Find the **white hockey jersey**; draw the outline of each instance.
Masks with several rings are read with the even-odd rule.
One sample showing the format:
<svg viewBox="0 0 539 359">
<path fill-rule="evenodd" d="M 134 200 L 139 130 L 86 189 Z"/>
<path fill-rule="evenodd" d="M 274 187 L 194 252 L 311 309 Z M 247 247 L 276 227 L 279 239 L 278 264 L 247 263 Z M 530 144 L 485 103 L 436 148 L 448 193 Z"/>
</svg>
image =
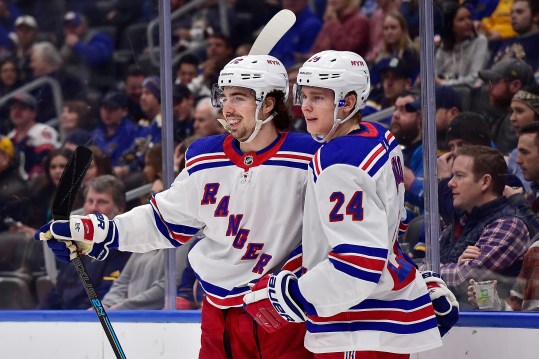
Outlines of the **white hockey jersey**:
<svg viewBox="0 0 539 359">
<path fill-rule="evenodd" d="M 405 216 L 402 154 L 392 133 L 377 124 L 362 122 L 361 129 L 343 137 L 339 137 L 323 145 L 315 155 L 310 166 L 306 196 L 303 232 L 303 264 L 307 271 L 298 281 L 300 299 L 308 317 L 305 347 L 315 353 L 367 350 L 400 353 L 412 353 L 432 349 L 442 344 L 430 298 L 423 279 L 414 266 L 403 258 L 396 240 L 401 220 Z"/>
<path fill-rule="evenodd" d="M 169 248 L 183 244 L 202 227 L 205 237 L 189 252 L 189 260 L 211 303 L 220 308 L 243 306 L 243 295 L 250 290 L 248 284 L 257 280 L 267 273 L 284 268 L 299 274 L 301 269 L 301 232 L 308 165 L 319 146 L 309 135 L 295 133 L 284 133 L 265 149 L 256 153 L 242 153 L 235 145 L 232 136 L 221 135 L 205 138 L 192 143 L 186 155 L 186 167 L 175 180 L 170 189 L 157 194 L 152 199 L 150 204 L 138 207 L 113 219 L 118 228 L 119 250 L 143 252 L 159 248 Z"/>
</svg>

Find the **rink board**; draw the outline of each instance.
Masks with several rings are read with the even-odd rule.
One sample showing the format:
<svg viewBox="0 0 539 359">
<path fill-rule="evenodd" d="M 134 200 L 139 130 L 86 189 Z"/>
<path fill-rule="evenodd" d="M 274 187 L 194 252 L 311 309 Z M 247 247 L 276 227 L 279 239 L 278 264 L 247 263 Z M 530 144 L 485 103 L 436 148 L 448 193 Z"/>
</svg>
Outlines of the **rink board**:
<svg viewBox="0 0 539 359">
<path fill-rule="evenodd" d="M 114 359 L 114 355 L 100 324 L 92 311 L 0 311 L 0 355 L 2 359 L 74 359 L 78 358 L 99 359 Z M 503 358 L 536 359 L 539 336 L 539 313 L 462 312 L 458 326 L 444 337 L 444 347 L 433 351 L 412 355 L 412 359 L 492 359 Z M 109 311 L 108 314 L 124 351 L 128 359 L 145 359 L 152 358 L 183 359 L 196 358 L 200 344 L 200 311 Z"/>
</svg>

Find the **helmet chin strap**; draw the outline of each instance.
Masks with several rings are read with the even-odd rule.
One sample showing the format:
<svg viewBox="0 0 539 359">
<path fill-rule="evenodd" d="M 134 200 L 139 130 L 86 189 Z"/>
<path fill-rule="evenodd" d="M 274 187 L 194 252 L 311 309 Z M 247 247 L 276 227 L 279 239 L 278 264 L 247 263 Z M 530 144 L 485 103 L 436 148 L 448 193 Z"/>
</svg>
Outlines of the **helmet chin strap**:
<svg viewBox="0 0 539 359">
<path fill-rule="evenodd" d="M 314 140 L 320 143 L 324 143 L 329 141 L 333 139 L 336 131 L 340 125 L 348 121 L 359 109 L 356 105 L 356 108 L 343 120 L 337 118 L 337 115 L 339 108 L 338 104 L 335 108 L 334 113 L 334 120 L 333 125 L 331 129 L 327 135 L 322 138 L 318 135 L 313 134 L 311 135 Z"/>
<path fill-rule="evenodd" d="M 260 130 L 263 124 L 265 124 L 273 119 L 277 114 L 277 112 L 274 112 L 264 120 L 260 120 L 258 117 L 261 108 L 263 103 L 263 101 L 261 101 L 257 106 L 256 108 L 255 115 L 256 120 L 255 127 L 253 131 L 249 137 L 245 140 L 243 141 L 239 139 L 237 140 L 243 143 L 249 143 L 253 140 Z M 228 123 L 225 119 L 217 119 L 218 122 L 224 127 L 226 131 L 231 132 Z"/>
</svg>

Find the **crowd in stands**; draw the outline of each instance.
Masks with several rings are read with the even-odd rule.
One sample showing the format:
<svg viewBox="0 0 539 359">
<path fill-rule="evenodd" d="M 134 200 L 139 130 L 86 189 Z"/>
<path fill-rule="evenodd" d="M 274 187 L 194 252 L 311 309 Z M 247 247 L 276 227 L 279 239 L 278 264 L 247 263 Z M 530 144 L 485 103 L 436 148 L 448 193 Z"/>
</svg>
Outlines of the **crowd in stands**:
<svg viewBox="0 0 539 359">
<path fill-rule="evenodd" d="M 111 217 L 148 200 L 148 196 L 126 203 L 124 192 L 151 182 L 153 193 L 163 189 L 161 162 L 161 87 L 159 65 L 151 62 L 152 42 L 158 47 L 159 35 L 145 32 L 158 15 L 158 0 L 56 0 L 46 1 L 0 0 L 0 242 L 13 233 L 31 238 L 36 229 L 51 219 L 50 205 L 61 174 L 75 146 L 88 145 L 95 156 L 74 205 L 86 213 L 101 212 Z M 497 288 L 496 310 L 539 310 L 539 263 L 537 259 L 539 224 L 539 46 L 539 2 L 535 0 L 434 0 L 435 92 L 439 193 L 441 274 L 464 308 L 477 308 L 475 283 L 493 279 Z M 221 69 L 236 56 L 247 54 L 259 30 L 283 7 L 294 12 L 298 20 L 269 53 L 281 60 L 288 70 L 292 88 L 300 65 L 312 54 L 325 49 L 355 51 L 369 64 L 372 87 L 363 118 L 387 111 L 377 120 L 392 131 L 404 152 L 404 180 L 410 228 L 400 239 L 402 247 L 421 267 L 425 251 L 424 216 L 423 115 L 420 97 L 419 0 L 229 0 L 223 14 L 218 0 L 206 0 L 184 13 L 194 0 L 171 0 L 173 70 L 172 106 L 175 174 L 183 169 L 185 149 L 197 138 L 227 133 L 217 120 L 220 112 L 210 104 L 211 91 Z M 163 251 L 140 254 L 116 253 L 103 262 L 83 259 L 98 293 L 108 309 L 161 309 L 164 304 L 164 278 Z M 86 309 L 90 307 L 73 267 L 57 262 L 58 276 L 48 282 L 41 245 L 28 242 L 35 256 L 13 271 L 29 275 L 22 281 L 32 299 L 18 302 L 25 309 Z M 204 293 L 187 260 L 188 249 L 178 250 L 178 309 L 200 308 Z M 290 131 L 306 132 L 300 109 L 288 101 L 294 121 Z M 0 309 L 19 308 L 15 302 L 1 299 Z"/>
</svg>

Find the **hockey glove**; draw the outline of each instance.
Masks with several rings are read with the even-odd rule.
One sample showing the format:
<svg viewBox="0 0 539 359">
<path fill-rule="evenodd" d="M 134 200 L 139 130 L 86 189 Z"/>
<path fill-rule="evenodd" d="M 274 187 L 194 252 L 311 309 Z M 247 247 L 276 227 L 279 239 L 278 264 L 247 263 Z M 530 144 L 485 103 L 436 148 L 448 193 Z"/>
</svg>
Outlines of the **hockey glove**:
<svg viewBox="0 0 539 359">
<path fill-rule="evenodd" d="M 67 262 L 74 257 L 73 253 L 76 252 L 101 260 L 105 259 L 109 252 L 109 247 L 113 248 L 117 247 L 117 233 L 115 224 L 102 214 L 98 213 L 85 216 L 72 215 L 68 221 L 64 220 L 54 221 L 44 225 L 35 233 L 35 240 L 47 240 L 48 245 L 59 260 Z"/>
<path fill-rule="evenodd" d="M 436 316 L 438 326 L 441 336 L 445 335 L 456 323 L 458 321 L 459 313 L 459 305 L 453 293 L 448 288 L 446 284 L 442 279 L 440 275 L 431 271 L 424 271 L 422 275 L 426 283 Z"/>
<path fill-rule="evenodd" d="M 302 309 L 291 296 L 289 289 L 291 281 L 297 281 L 297 277 L 291 271 L 282 271 L 276 274 L 268 275 L 261 278 L 253 287 L 250 292 L 244 296 L 244 308 L 253 319 L 268 332 L 272 333 L 282 328 L 290 322 L 303 322 L 307 319 Z"/>
</svg>

